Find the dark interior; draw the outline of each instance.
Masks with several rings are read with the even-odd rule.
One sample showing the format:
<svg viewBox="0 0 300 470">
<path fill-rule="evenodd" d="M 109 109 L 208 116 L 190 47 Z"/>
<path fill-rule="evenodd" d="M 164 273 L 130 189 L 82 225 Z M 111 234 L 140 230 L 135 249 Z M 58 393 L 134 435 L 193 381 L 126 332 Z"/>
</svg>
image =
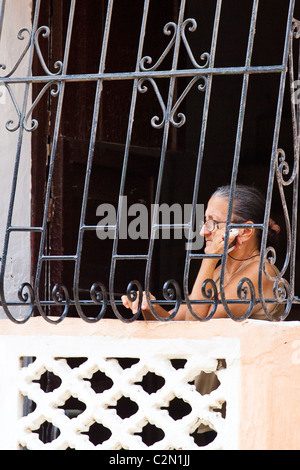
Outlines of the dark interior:
<svg viewBox="0 0 300 470">
<path fill-rule="evenodd" d="M 91 130 L 96 84 L 93 80 L 66 83 L 56 157 L 47 243 L 49 254 L 76 254 L 82 197 Z M 95 212 L 100 203 L 112 203 L 116 206 L 118 200 L 132 91 L 133 80 L 104 81 L 88 199 L 86 224 L 95 225 L 100 221 Z M 199 191 L 198 202 L 205 205 L 216 186 L 230 183 L 231 177 L 243 76 L 239 75 L 216 75 L 213 81 Z M 254 184 L 265 192 L 267 188 L 280 74 L 251 74 L 249 85 L 237 183 Z M 192 200 L 202 118 L 204 94 L 194 86 L 182 103 L 178 111 L 186 114 L 186 124 L 180 128 L 170 127 L 160 202 L 189 204 Z M 136 105 L 125 187 L 128 205 L 141 201 L 149 207 L 154 201 L 163 134 L 163 129 L 154 129 L 150 123 L 152 116 L 161 116 L 161 109 L 152 87 L 148 83 L 148 91 L 137 95 Z M 77 1 L 67 74 L 91 74 L 98 72 L 107 1 L 102 0 Z M 142 0 L 115 0 L 105 72 L 133 72 L 135 67 L 143 5 Z M 252 1 L 227 0 L 223 3 L 215 62 L 215 67 L 237 67 L 244 66 L 252 5 Z M 281 63 L 286 26 L 288 2 L 265 0 L 260 3 L 251 65 L 277 65 Z M 39 122 L 38 130 L 33 134 L 34 161 L 33 166 L 33 223 L 39 225 L 42 219 L 48 156 L 52 141 L 57 99 L 44 97 L 36 112 Z M 87 231 L 84 235 L 80 274 L 80 290 L 82 298 L 89 297 L 89 289 L 94 282 L 101 280 L 108 288 L 112 240 L 99 240 L 93 231 Z M 151 269 L 151 291 L 160 297 L 163 285 L 169 279 L 175 279 L 182 284 L 185 257 L 184 240 L 156 240 Z M 169 37 L 162 32 L 168 21 L 176 21 L 179 5 L 178 0 L 151 0 L 143 53 L 152 57 L 154 64 L 168 43 Z M 46 39 L 41 44 L 52 68 L 55 61 L 63 57 L 70 1 L 42 0 L 40 24 L 51 24 L 52 35 L 51 47 Z M 199 60 L 202 53 L 210 50 L 216 1 L 206 0 L 188 0 L 185 17 L 197 19 L 197 31 L 186 33 L 195 58 Z M 125 292 L 129 281 L 136 279 L 144 283 L 145 261 L 117 261 L 114 291 L 117 297 Z M 51 267 L 44 267 L 44 275 L 50 277 L 52 285 L 60 281 L 72 292 L 74 262 L 51 261 Z M 279 146 L 285 150 L 287 162 L 293 166 L 293 147 L 289 96 L 285 97 Z M 282 265 L 285 255 L 285 230 L 282 206 L 275 180 L 273 192 L 273 217 L 282 228 L 282 243 L 277 255 L 278 268 Z M 148 253 L 148 240 L 120 240 L 118 253 L 137 254 Z M 163 99 L 168 94 L 169 79 L 156 79 Z M 178 67 L 192 68 L 190 60 L 182 47 Z M 189 79 L 182 77 L 177 80 L 176 93 L 178 97 L 187 84 Z M 289 211 L 292 207 L 292 187 L 285 187 L 285 193 Z M 159 67 L 166 71 L 171 65 L 171 53 Z M 36 257 L 40 239 L 36 234 L 33 243 Z M 297 307 L 293 306 L 289 319 L 297 318 Z M 192 268 L 191 282 L 199 266 L 198 261 Z M 296 269 L 296 285 L 299 290 L 300 279 Z M 38 60 L 35 65 L 35 74 L 40 73 Z M 109 309 L 105 317 L 115 316 Z M 295 17 L 299 16 L 297 4 Z M 36 94 L 40 85 L 35 85 Z"/>
</svg>

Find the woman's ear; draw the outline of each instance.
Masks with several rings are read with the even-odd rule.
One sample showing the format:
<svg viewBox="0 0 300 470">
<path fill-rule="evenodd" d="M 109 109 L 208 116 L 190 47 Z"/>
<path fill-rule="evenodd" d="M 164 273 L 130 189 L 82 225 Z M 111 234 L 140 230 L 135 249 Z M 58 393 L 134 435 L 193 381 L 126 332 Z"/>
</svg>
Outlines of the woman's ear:
<svg viewBox="0 0 300 470">
<path fill-rule="evenodd" d="M 239 229 L 239 240 L 241 244 L 244 242 L 248 241 L 249 239 L 255 235 L 255 229 L 253 228 L 241 228 L 243 229 Z M 253 222 L 252 221 L 248 221 L 244 223 L 247 224 L 253 224 Z"/>
</svg>

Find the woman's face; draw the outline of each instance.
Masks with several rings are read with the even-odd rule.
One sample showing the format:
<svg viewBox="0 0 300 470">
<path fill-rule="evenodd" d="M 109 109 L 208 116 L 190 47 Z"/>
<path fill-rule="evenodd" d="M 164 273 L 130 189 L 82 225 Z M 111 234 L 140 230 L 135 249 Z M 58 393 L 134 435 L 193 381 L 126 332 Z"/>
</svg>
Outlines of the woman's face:
<svg viewBox="0 0 300 470">
<path fill-rule="evenodd" d="M 226 225 L 225 223 L 226 221 L 228 209 L 228 199 L 218 196 L 214 196 L 209 200 L 205 214 L 205 222 L 211 219 L 218 222 L 220 222 L 218 230 L 217 225 L 212 233 L 207 229 L 206 224 L 204 224 L 199 234 L 205 237 L 206 245 L 204 252 L 206 253 L 209 252 L 209 246 L 220 229 L 224 229 Z"/>
</svg>

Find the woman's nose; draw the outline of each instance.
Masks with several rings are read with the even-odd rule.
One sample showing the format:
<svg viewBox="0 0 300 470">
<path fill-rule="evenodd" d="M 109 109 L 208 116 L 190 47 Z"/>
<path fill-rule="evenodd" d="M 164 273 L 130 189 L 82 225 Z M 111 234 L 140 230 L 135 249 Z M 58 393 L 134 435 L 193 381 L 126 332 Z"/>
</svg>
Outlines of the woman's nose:
<svg viewBox="0 0 300 470">
<path fill-rule="evenodd" d="M 209 234 L 210 233 L 207 229 L 206 224 L 204 223 L 201 228 L 200 233 L 201 236 L 205 236 Z"/>
</svg>

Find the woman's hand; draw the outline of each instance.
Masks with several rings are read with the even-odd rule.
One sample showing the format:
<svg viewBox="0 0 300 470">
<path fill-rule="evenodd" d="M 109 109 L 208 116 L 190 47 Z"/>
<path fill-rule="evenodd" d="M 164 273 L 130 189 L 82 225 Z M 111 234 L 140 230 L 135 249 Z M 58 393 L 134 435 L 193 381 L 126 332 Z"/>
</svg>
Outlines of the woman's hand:
<svg viewBox="0 0 300 470">
<path fill-rule="evenodd" d="M 139 292 L 137 292 L 137 298 L 132 302 L 128 299 L 127 295 L 123 295 L 121 298 L 123 304 L 126 308 L 131 309 L 133 314 L 135 314 L 138 312 L 139 302 Z M 150 314 L 150 307 L 149 307 L 145 291 L 144 290 L 141 305 L 141 309 L 143 313 L 149 312 Z M 156 300 L 156 298 L 150 293 L 149 292 L 150 300 Z"/>
<path fill-rule="evenodd" d="M 206 237 L 206 242 L 205 253 L 208 254 L 219 254 L 223 253 L 224 245 L 225 233 L 225 229 L 219 229 L 215 231 L 210 233 L 210 235 Z M 231 243 L 235 241 L 236 238 L 236 243 L 235 247 L 239 248 L 239 237 L 229 232 L 229 242 L 228 247 L 230 248 Z"/>
</svg>

